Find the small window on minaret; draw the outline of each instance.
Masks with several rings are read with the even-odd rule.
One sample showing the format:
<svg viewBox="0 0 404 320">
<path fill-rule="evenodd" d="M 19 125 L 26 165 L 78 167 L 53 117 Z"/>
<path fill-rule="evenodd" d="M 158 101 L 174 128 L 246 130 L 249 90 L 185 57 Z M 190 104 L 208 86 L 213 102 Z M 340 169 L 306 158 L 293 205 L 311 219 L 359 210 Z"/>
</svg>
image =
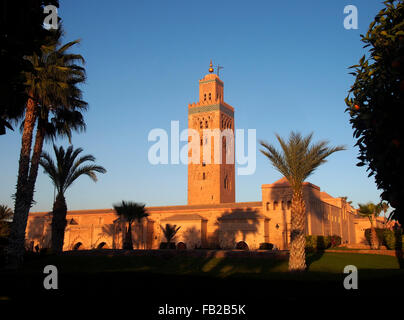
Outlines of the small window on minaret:
<svg viewBox="0 0 404 320">
<path fill-rule="evenodd" d="M 201 130 L 203 127 L 203 123 L 204 122 L 200 121 L 200 126 Z"/>
<path fill-rule="evenodd" d="M 203 180 L 205 180 L 206 176 L 204 172 L 203 175 Z"/>
<path fill-rule="evenodd" d="M 209 100 L 211 100 L 211 93 L 209 93 Z"/>
<path fill-rule="evenodd" d="M 208 121 L 205 121 L 205 128 L 208 128 Z"/>
<path fill-rule="evenodd" d="M 203 144 L 203 139 L 201 138 L 200 143 L 201 147 Z"/>
<path fill-rule="evenodd" d="M 203 160 L 202 165 L 204 168 L 206 165 L 206 164 Z"/>
<path fill-rule="evenodd" d="M 204 99 L 206 102 L 206 94 L 204 94 Z"/>
</svg>

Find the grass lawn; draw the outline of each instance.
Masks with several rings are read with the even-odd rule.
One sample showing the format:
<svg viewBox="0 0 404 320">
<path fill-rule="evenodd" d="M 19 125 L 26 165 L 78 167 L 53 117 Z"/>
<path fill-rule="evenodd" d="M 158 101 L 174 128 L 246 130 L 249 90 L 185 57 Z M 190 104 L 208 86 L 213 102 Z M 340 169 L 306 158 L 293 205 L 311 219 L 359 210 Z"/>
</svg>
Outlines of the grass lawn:
<svg viewBox="0 0 404 320">
<path fill-rule="evenodd" d="M 296 299 L 305 302 L 327 303 L 335 300 L 353 303 L 364 302 L 376 293 L 380 295 L 394 295 L 394 288 L 404 286 L 404 269 L 400 269 L 396 257 L 378 255 L 349 253 L 327 253 L 309 254 L 307 260 L 309 267 L 307 272 L 295 274 L 287 272 L 287 259 L 253 258 L 209 258 L 165 255 L 161 256 L 147 256 L 100 254 L 94 255 L 77 253 L 77 254 L 57 256 L 44 256 L 31 258 L 19 272 L 0 270 L 0 298 L 7 301 L 40 300 L 66 303 L 70 298 L 76 301 L 88 301 L 93 298 L 103 302 L 123 298 L 154 312 L 159 305 L 167 303 L 179 304 L 242 303 L 250 305 L 250 313 L 257 312 L 266 306 L 269 301 L 282 305 Z M 58 267 L 58 290 L 43 290 L 43 267 L 49 263 Z M 345 290 L 343 286 L 343 268 L 347 265 L 355 265 L 358 269 L 358 290 Z"/>
</svg>

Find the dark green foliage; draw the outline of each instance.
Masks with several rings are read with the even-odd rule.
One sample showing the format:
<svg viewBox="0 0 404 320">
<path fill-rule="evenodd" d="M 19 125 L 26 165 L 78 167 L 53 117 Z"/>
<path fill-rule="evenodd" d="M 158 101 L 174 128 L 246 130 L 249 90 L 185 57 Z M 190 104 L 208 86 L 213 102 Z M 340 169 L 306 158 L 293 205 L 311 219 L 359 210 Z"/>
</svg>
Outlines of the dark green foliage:
<svg viewBox="0 0 404 320">
<path fill-rule="evenodd" d="M 391 230 L 384 230 L 383 235 L 383 241 L 385 246 L 389 249 L 395 249 L 395 246 L 396 240 L 394 232 Z"/>
<path fill-rule="evenodd" d="M 169 244 L 173 238 L 174 238 L 176 234 L 179 230 L 181 227 L 182 226 L 177 227 L 176 225 L 166 224 L 165 227 L 162 227 L 160 224 L 160 228 L 162 229 L 164 236 L 166 239 Z"/>
<path fill-rule="evenodd" d="M 12 221 L 13 212 L 10 208 L 4 205 L 0 205 L 0 238 L 4 238 L 8 237 L 9 233 L 10 225 L 11 219 Z"/>
<path fill-rule="evenodd" d="M 361 35 L 361 40 L 369 50 L 369 57 L 363 56 L 358 64 L 350 67 L 355 70 L 350 73 L 356 77 L 355 82 L 351 88 L 345 101 L 348 107 L 346 111 L 350 113 L 350 122 L 354 130 L 353 136 L 358 140 L 356 144 L 359 148 L 358 166 L 366 166 L 370 176 L 374 175 L 377 187 L 382 190 L 381 198 L 389 203 L 394 209 L 391 218 L 397 219 L 403 226 L 404 222 L 403 204 L 404 194 L 404 171 L 403 158 L 402 119 L 399 115 L 404 105 L 404 4 L 402 0 L 390 0 L 384 2 L 385 6 L 376 16 L 374 21 L 370 25 L 366 35 Z"/>
<path fill-rule="evenodd" d="M 272 250 L 274 245 L 271 243 L 260 243 L 259 248 L 261 250 Z"/>
<path fill-rule="evenodd" d="M 138 203 L 129 201 L 123 201 L 119 204 L 113 205 L 114 209 L 120 220 L 128 225 L 127 231 L 124 240 L 123 245 L 123 249 L 129 250 L 133 250 L 132 231 L 132 225 L 134 221 L 138 221 L 139 223 L 145 218 L 149 215 L 145 208 L 145 204 Z"/>
<path fill-rule="evenodd" d="M 26 83 L 25 73 L 33 71 L 33 66 L 25 57 L 30 56 L 34 53 L 39 53 L 41 46 L 45 44 L 47 38 L 53 33 L 43 28 L 43 22 L 46 15 L 43 11 L 44 6 L 50 4 L 59 7 L 58 0 L 31 0 L 27 1 L 5 0 L 0 0 L 0 68 L 1 72 L 0 79 L 0 121 L 0 135 L 5 134 L 7 128 L 13 130 L 10 122 L 21 118 L 24 112 L 26 102 L 28 98 L 25 81 Z"/>
<path fill-rule="evenodd" d="M 383 242 L 384 237 L 383 235 L 384 229 L 380 228 L 375 228 L 378 242 L 380 243 L 378 244 L 383 244 L 384 240 Z M 369 228 L 367 229 L 365 229 L 365 236 L 366 240 L 369 245 L 371 244 L 371 229 Z"/>
<path fill-rule="evenodd" d="M 306 250 L 308 251 L 323 250 L 330 248 L 339 246 L 341 243 L 341 237 L 337 235 L 328 236 L 316 235 L 307 235 L 306 238 Z"/>
<path fill-rule="evenodd" d="M 377 228 L 376 230 L 377 236 L 379 243 L 387 247 L 387 249 L 393 250 L 402 248 L 403 240 L 403 236 L 401 230 L 397 230 L 395 231 L 393 230 Z M 366 229 L 365 232 L 365 237 L 368 244 L 370 244 L 370 229 Z"/>
</svg>

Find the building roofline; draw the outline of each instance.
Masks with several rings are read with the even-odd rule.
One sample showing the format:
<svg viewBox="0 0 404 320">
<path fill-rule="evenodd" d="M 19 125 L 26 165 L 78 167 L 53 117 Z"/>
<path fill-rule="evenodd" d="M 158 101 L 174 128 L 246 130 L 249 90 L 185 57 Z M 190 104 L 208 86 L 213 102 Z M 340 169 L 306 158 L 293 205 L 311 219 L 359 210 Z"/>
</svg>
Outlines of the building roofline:
<svg viewBox="0 0 404 320">
<path fill-rule="evenodd" d="M 145 208 L 150 212 L 167 211 L 182 210 L 186 210 L 207 209 L 205 210 L 222 208 L 227 209 L 243 209 L 251 207 L 261 207 L 263 203 L 259 201 L 257 202 L 242 202 L 228 203 L 212 204 L 190 205 L 161 206 L 147 207 Z M 81 214 L 106 214 L 115 213 L 113 208 L 108 209 L 100 209 L 78 210 L 70 210 L 66 213 L 70 215 Z M 50 214 L 49 210 L 44 212 L 30 212 L 29 215 L 41 215 Z"/>
</svg>

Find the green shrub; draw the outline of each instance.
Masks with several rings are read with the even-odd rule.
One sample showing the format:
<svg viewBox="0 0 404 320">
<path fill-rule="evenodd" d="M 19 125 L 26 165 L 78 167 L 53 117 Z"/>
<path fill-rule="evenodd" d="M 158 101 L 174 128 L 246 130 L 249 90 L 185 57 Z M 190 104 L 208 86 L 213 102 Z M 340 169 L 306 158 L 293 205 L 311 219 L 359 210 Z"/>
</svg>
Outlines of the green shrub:
<svg viewBox="0 0 404 320">
<path fill-rule="evenodd" d="M 383 245 L 385 245 L 388 249 L 393 250 L 396 248 L 396 237 L 393 231 L 387 229 L 383 231 Z"/>
<path fill-rule="evenodd" d="M 324 250 L 333 247 L 339 246 L 341 243 L 341 237 L 337 235 L 330 236 L 314 235 L 307 235 L 306 238 L 306 251 L 311 252 L 317 250 Z"/>
<path fill-rule="evenodd" d="M 317 239 L 316 241 L 316 236 L 312 235 L 307 235 L 306 238 L 306 248 L 315 249 L 316 247 Z"/>
<path fill-rule="evenodd" d="M 329 236 L 324 236 L 320 235 L 318 236 L 317 237 L 317 241 L 316 248 L 319 250 L 323 250 L 327 249 L 331 245 L 331 241 Z"/>
<path fill-rule="evenodd" d="M 383 239 L 384 237 L 383 232 L 384 234 L 384 229 L 379 228 L 375 228 L 377 237 L 379 244 L 383 244 Z M 370 245 L 371 243 L 370 238 L 371 240 L 371 229 L 369 228 L 365 230 L 365 237 L 368 244 Z"/>
</svg>

